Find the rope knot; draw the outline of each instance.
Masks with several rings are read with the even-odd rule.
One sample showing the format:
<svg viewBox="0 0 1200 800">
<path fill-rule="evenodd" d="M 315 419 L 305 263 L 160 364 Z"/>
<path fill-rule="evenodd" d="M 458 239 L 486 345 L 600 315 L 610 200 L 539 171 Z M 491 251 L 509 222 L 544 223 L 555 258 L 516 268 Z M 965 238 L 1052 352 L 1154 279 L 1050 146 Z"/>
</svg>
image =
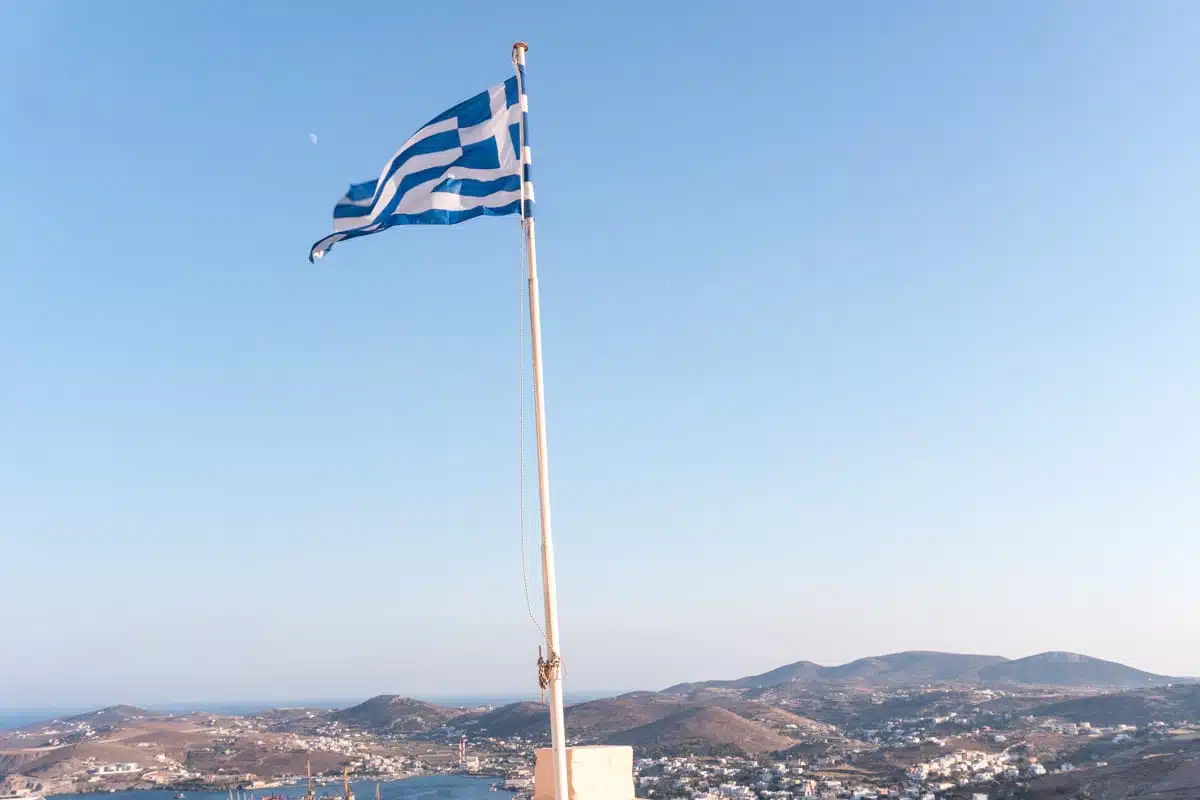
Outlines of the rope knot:
<svg viewBox="0 0 1200 800">
<path fill-rule="evenodd" d="M 543 657 L 542 648 L 539 646 L 539 653 L 537 663 L 538 677 L 538 681 L 542 696 L 542 701 L 545 702 L 545 693 L 553 680 L 557 676 L 562 663 L 558 653 L 551 652 L 548 659 Z"/>
</svg>

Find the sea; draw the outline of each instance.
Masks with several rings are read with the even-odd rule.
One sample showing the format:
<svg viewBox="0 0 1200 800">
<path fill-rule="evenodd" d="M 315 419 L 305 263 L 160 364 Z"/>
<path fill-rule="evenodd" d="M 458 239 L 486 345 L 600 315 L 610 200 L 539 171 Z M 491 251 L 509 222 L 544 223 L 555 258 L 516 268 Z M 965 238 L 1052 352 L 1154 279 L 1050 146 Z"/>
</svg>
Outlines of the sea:
<svg viewBox="0 0 1200 800">
<path fill-rule="evenodd" d="M 39 709 L 0 709 L 0 732 L 13 730 L 37 723 L 42 722 L 95 710 L 94 708 L 69 708 Z"/>
<path fill-rule="evenodd" d="M 381 800 L 483 800 L 510 799 L 513 795 L 506 793 L 490 793 L 490 786 L 497 779 L 477 778 L 454 775 L 433 775 L 379 783 Z M 135 790 L 122 792 L 73 794 L 53 796 L 77 800 L 174 800 L 177 792 L 164 790 Z M 282 795 L 289 798 L 303 798 L 307 785 L 299 784 L 289 786 L 238 793 L 244 797 L 252 796 L 256 800 L 272 795 Z M 351 787 L 355 796 L 364 800 L 374 800 L 377 785 L 373 782 L 352 782 Z M 229 792 L 212 792 L 184 791 L 186 800 L 228 800 Z M 338 786 L 333 789 L 339 793 L 342 787 Z"/>
</svg>

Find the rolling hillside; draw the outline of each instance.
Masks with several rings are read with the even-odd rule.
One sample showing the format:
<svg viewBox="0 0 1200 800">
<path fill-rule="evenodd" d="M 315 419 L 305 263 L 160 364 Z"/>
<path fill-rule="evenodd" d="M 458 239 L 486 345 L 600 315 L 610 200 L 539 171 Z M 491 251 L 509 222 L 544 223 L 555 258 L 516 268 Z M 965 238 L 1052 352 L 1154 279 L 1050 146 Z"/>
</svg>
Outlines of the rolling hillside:
<svg viewBox="0 0 1200 800">
<path fill-rule="evenodd" d="M 617 697 L 591 701 L 566 707 L 566 724 L 572 736 L 588 742 L 604 741 L 609 737 L 652 724 L 683 712 L 715 708 L 739 717 L 774 734 L 789 738 L 802 735 L 832 735 L 838 733 L 835 727 L 790 712 L 784 709 L 731 696 L 697 698 L 647 692 L 636 692 Z M 453 725 L 471 734 L 504 737 L 514 736 L 541 741 L 549 735 L 547 707 L 543 704 L 525 702 L 507 705 L 488 712 L 465 715 L 454 720 Z"/>
<path fill-rule="evenodd" d="M 1043 653 L 1016 660 L 986 666 L 979 671 L 979 678 L 987 683 L 1000 684 L 1009 683 L 1016 684 L 1078 687 L 1091 686 L 1113 688 L 1134 688 L 1166 684 L 1172 682 L 1172 678 L 1143 671 L 1118 663 L 1073 653 L 1055 651 Z"/>
<path fill-rule="evenodd" d="M 951 683 L 995 685 L 1011 684 L 1075 687 L 1133 688 L 1164 684 L 1174 679 L 1146 672 L 1120 664 L 1073 653 L 1049 652 L 1014 660 L 998 656 L 918 651 L 907 651 L 862 659 L 836 666 L 822 666 L 810 661 L 799 661 L 763 673 L 730 680 L 714 680 L 679 684 L 669 687 L 664 693 L 678 695 L 692 695 L 697 692 L 759 690 L 791 686 L 827 683 L 844 683 L 868 686 Z"/>
<path fill-rule="evenodd" d="M 819 679 L 821 670 L 827 668 L 810 661 L 800 661 L 768 671 L 764 673 L 731 680 L 714 680 L 699 682 L 678 684 L 665 689 L 663 693 L 685 694 L 708 689 L 750 689 L 770 687 L 793 682 L 811 682 Z"/>
<path fill-rule="evenodd" d="M 403 733 L 420 733 L 441 725 L 463 714 L 463 710 L 444 707 L 397 695 L 380 695 L 371 698 L 358 705 L 332 713 L 329 718 L 352 728 L 382 732 Z"/>
<path fill-rule="evenodd" d="M 836 726 L 799 715 L 788 710 L 767 704 L 737 699 L 715 701 L 705 705 L 712 705 L 732 712 L 767 729 L 790 738 L 803 735 L 832 736 L 840 733 Z"/>
<path fill-rule="evenodd" d="M 545 704 L 532 702 L 515 702 L 489 711 L 469 714 L 456 718 L 453 724 L 472 735 L 478 735 L 505 738 L 513 736 L 527 736 L 531 733 L 540 733 L 544 730 L 548 732 L 548 708 Z"/>
<path fill-rule="evenodd" d="M 131 719 L 159 716 L 154 712 L 130 705 L 116 705 L 62 719 L 66 722 L 72 723 L 79 722 L 86 722 L 95 727 L 99 727 L 116 725 Z"/>
<path fill-rule="evenodd" d="M 1032 782 L 1022 796 L 1030 800 L 1066 800 L 1070 798 L 1093 798 L 1097 800 L 1193 800 L 1200 797 L 1200 743 L 1193 741 L 1173 742 L 1166 750 L 1150 748 L 1137 750 L 1116 756 L 1107 766 L 1049 775 Z"/>
<path fill-rule="evenodd" d="M 565 711 L 566 723 L 573 737 L 594 741 L 610 734 L 643 725 L 663 718 L 693 704 L 685 698 L 648 692 L 636 692 L 616 697 L 595 700 L 568 706 Z M 517 736 L 533 740 L 545 740 L 549 735 L 549 723 L 547 707 L 541 703 L 522 702 L 504 706 L 489 712 L 463 715 L 454 719 L 454 726 L 483 735 L 502 737 Z"/>
<path fill-rule="evenodd" d="M 1172 723 L 1200 720 L 1200 685 L 1190 684 L 1076 698 L 1039 707 L 1031 711 L 1039 716 L 1057 717 L 1074 722 L 1089 722 L 1100 725 L 1132 724 L 1145 725 L 1157 721 Z"/>
<path fill-rule="evenodd" d="M 952 681 L 973 681 L 980 669 L 1006 661 L 1003 657 L 996 656 L 919 651 L 907 651 L 887 655 L 860 659 L 840 666 L 821 669 L 821 676 L 824 680 L 843 681 L 860 681 L 872 683 L 922 683 Z"/>
<path fill-rule="evenodd" d="M 667 752 L 701 754 L 725 752 L 762 753 L 784 750 L 796 744 L 791 740 L 726 709 L 710 706 L 700 706 L 683 710 L 656 721 L 607 736 L 606 743 L 629 745 L 645 750 Z"/>
<path fill-rule="evenodd" d="M 921 683 L 940 681 L 975 681 L 979 669 L 1007 661 L 998 656 L 945 653 L 926 651 L 908 651 L 880 656 L 864 658 L 838 666 L 823 666 L 810 661 L 800 661 L 760 674 L 732 680 L 717 680 L 675 685 L 663 691 L 675 694 L 688 694 L 698 691 L 717 689 L 739 690 L 768 688 L 796 683 L 802 684 L 826 682 L 858 682 L 870 684 Z"/>
</svg>

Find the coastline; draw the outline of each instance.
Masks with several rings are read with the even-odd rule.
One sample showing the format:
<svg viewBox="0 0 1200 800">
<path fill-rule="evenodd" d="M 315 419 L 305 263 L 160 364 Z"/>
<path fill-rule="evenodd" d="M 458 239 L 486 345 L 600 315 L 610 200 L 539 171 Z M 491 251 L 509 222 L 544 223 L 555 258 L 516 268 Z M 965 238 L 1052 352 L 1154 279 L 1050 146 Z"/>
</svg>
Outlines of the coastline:
<svg viewBox="0 0 1200 800">
<path fill-rule="evenodd" d="M 225 800 L 232 792 L 250 800 L 265 800 L 269 798 L 285 798 L 289 800 L 303 800 L 307 790 L 306 785 L 288 782 L 275 785 L 250 788 L 181 782 L 167 786 L 148 786 L 81 791 L 43 792 L 44 800 L 91 798 L 113 800 L 122 800 L 122 796 L 136 794 L 139 800 L 160 800 L 154 795 L 162 795 L 161 800 L 173 800 L 181 792 L 187 800 Z M 464 793 L 470 795 L 477 791 L 488 792 L 498 776 L 466 773 L 422 773 L 376 780 L 360 779 L 350 781 L 351 790 L 355 797 L 373 798 L 376 785 L 380 787 L 381 795 L 387 800 L 391 797 L 401 798 L 408 794 L 404 789 L 415 787 L 448 790 L 450 794 Z M 342 796 L 339 788 L 337 793 L 316 793 L 317 800 L 323 797 L 339 800 Z"/>
</svg>

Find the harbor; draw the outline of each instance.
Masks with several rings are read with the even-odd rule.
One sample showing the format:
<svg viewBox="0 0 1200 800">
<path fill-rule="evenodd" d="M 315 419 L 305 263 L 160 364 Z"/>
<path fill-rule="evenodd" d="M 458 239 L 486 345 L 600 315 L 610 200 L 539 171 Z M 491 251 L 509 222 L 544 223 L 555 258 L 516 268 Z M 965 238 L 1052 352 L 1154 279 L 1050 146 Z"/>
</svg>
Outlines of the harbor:
<svg viewBox="0 0 1200 800">
<path fill-rule="evenodd" d="M 496 796 L 490 792 L 497 779 L 491 778 L 441 774 L 408 778 L 383 782 L 349 781 L 350 794 L 353 798 L 387 800 L 416 800 L 423 797 L 432 800 L 495 800 Z M 176 791 L 155 789 L 63 794 L 48 796 L 45 800 L 59 797 L 74 800 L 231 800 L 296 800 L 304 800 L 308 791 L 301 778 L 301 783 L 276 787 L 261 791 Z M 316 800 L 333 800 L 342 798 L 342 793 L 323 793 L 316 794 Z"/>
</svg>

